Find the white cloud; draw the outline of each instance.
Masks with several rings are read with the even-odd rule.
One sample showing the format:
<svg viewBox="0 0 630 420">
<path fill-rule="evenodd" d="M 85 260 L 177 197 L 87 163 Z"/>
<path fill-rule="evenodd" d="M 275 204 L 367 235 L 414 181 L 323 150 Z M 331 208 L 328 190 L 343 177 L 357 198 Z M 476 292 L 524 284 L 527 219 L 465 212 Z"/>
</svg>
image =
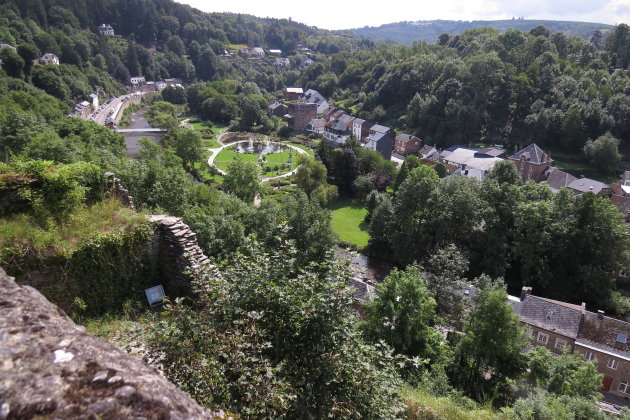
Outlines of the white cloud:
<svg viewBox="0 0 630 420">
<path fill-rule="evenodd" d="M 386 2 L 373 0 L 359 2 L 334 0 L 320 0 L 306 7 L 304 3 L 293 0 L 278 0 L 271 2 L 265 2 L 249 0 L 233 0 L 226 2 L 209 2 L 205 0 L 175 0 L 208 12 L 229 12 L 250 14 L 260 17 L 291 18 L 296 21 L 327 29 L 342 29 L 367 26 L 372 26 L 401 21 L 429 20 L 433 19 L 460 20 L 502 19 L 516 17 L 543 19 L 586 21 L 612 24 L 626 22 L 630 22 L 630 0 L 448 0 L 444 1 L 426 0 L 390 0 Z"/>
</svg>

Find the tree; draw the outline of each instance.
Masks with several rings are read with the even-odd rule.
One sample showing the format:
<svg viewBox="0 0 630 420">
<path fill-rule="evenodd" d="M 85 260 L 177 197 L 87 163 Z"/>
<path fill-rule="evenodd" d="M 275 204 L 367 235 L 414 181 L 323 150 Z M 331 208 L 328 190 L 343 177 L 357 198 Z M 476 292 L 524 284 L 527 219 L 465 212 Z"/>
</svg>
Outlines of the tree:
<svg viewBox="0 0 630 420">
<path fill-rule="evenodd" d="M 309 198 L 317 200 L 323 206 L 327 205 L 330 201 L 335 199 L 337 195 L 337 186 L 328 185 L 327 180 L 327 171 L 324 165 L 308 155 L 300 154 L 298 158 L 299 167 L 296 173 L 296 184 L 306 193 Z"/>
<path fill-rule="evenodd" d="M 502 160 L 497 162 L 488 174 L 485 179 L 491 180 L 496 180 L 500 184 L 506 183 L 514 185 L 518 185 L 521 181 L 520 176 L 515 164 L 512 160 Z"/>
<path fill-rule="evenodd" d="M 190 168 L 193 163 L 199 161 L 203 158 L 202 134 L 195 130 L 183 129 L 175 129 L 168 133 L 165 139 L 165 143 L 168 147 L 172 147 L 177 155 L 181 158 L 185 167 Z"/>
<path fill-rule="evenodd" d="M 490 399 L 496 391 L 492 389 L 494 384 L 500 385 L 508 379 L 519 375 L 525 369 L 525 359 L 521 352 L 528 342 L 526 335 L 517 315 L 512 312 L 512 308 L 507 303 L 507 293 L 501 288 L 489 287 L 485 290 L 479 290 L 477 300 L 464 329 L 465 334 L 459 343 L 456 350 L 456 359 L 459 365 L 459 376 L 454 382 L 463 385 L 465 390 L 473 396 L 479 399 L 483 396 Z M 485 379 L 486 375 L 490 375 L 490 379 Z"/>
<path fill-rule="evenodd" d="M 341 154 L 341 159 L 337 168 L 338 174 L 336 177 L 336 184 L 339 188 L 340 195 L 345 196 L 352 196 L 353 193 L 352 186 L 358 175 L 358 169 L 356 155 L 352 148 L 345 148 Z"/>
<path fill-rule="evenodd" d="M 5 47 L 0 52 L 0 58 L 2 61 L 2 67 L 10 77 L 18 78 L 22 78 L 25 62 L 23 58 L 17 53 L 10 49 Z"/>
<path fill-rule="evenodd" d="M 588 140 L 584 146 L 583 151 L 591 163 L 602 171 L 609 172 L 615 169 L 616 165 L 621 158 L 621 154 L 619 152 L 619 140 L 612 136 L 610 132 L 608 132 L 594 140 Z"/>
<path fill-rule="evenodd" d="M 221 406 L 239 414 L 243 418 L 361 418 L 395 419 L 403 415 L 403 407 L 398 396 L 400 382 L 396 377 L 393 359 L 383 348 L 364 343 L 354 326 L 352 307 L 351 275 L 345 264 L 324 258 L 318 265 L 304 266 L 295 263 L 299 252 L 282 236 L 274 245 L 267 253 L 254 244 L 235 254 L 221 268 L 221 276 L 202 270 L 194 273 L 194 286 L 197 297 L 194 307 L 179 301 L 168 307 L 161 320 L 149 326 L 149 354 L 164 367 L 164 374 L 202 403 Z"/>
<path fill-rule="evenodd" d="M 259 178 L 260 168 L 253 162 L 246 162 L 239 156 L 228 165 L 227 172 L 224 179 L 223 187 L 226 192 L 231 193 L 247 203 L 252 203 L 260 190 L 260 182 Z"/>
<path fill-rule="evenodd" d="M 600 395 L 597 391 L 601 388 L 603 375 L 597 373 L 596 363 L 592 361 L 586 361 L 577 354 L 566 352 L 559 356 L 555 356 L 544 347 L 536 347 L 527 353 L 529 370 L 531 379 L 539 386 L 554 394 L 593 399 Z"/>
<path fill-rule="evenodd" d="M 383 340 L 393 348 L 396 353 L 436 360 L 440 352 L 440 334 L 432 328 L 435 318 L 436 302 L 429 294 L 421 270 L 416 266 L 409 266 L 403 271 L 394 269 L 377 288 L 375 300 L 365 304 L 363 314 L 365 318 L 363 329 L 367 337 L 374 341 Z"/>
<path fill-rule="evenodd" d="M 161 93 L 165 101 L 175 104 L 181 105 L 186 103 L 186 94 L 184 88 L 168 85 Z"/>
<path fill-rule="evenodd" d="M 408 155 L 410 156 L 406 156 L 396 177 L 393 186 L 394 191 L 398 190 L 399 187 L 402 183 L 407 177 L 410 171 L 419 166 L 420 163 L 417 157 L 413 155 Z"/>
</svg>

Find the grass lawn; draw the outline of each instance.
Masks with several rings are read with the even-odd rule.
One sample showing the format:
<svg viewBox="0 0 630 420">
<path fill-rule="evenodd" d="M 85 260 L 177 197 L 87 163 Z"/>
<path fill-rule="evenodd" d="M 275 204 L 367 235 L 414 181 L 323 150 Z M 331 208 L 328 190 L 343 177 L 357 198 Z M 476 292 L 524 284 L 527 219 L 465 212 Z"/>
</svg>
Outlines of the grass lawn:
<svg viewBox="0 0 630 420">
<path fill-rule="evenodd" d="M 315 154 L 314 150 L 310 148 L 299 143 L 293 142 L 291 142 L 291 146 L 292 145 L 303 150 L 307 152 L 309 156 L 314 157 L 315 155 Z"/>
<path fill-rule="evenodd" d="M 332 211 L 332 226 L 339 236 L 342 241 L 353 243 L 361 247 L 367 246 L 369 237 L 369 226 L 363 220 L 367 212 L 364 204 L 355 200 L 347 199 L 339 199 L 329 204 L 328 208 Z"/>
<path fill-rule="evenodd" d="M 207 125 L 206 123 L 201 122 L 197 122 L 195 123 L 191 123 L 191 125 L 193 128 L 193 129 L 201 131 L 207 130 L 211 130 L 212 128 Z"/>
<path fill-rule="evenodd" d="M 248 161 L 256 163 L 258 162 L 258 156 L 254 154 L 239 153 L 239 152 L 229 150 L 226 148 L 221 151 L 214 161 L 214 165 L 218 168 L 224 171 L 227 171 L 227 168 L 230 162 L 232 162 L 235 158 L 240 156 L 244 161 Z"/>
<path fill-rule="evenodd" d="M 203 147 L 210 148 L 217 148 L 221 147 L 221 143 L 220 145 L 216 140 L 212 139 L 202 139 L 202 143 Z"/>
</svg>

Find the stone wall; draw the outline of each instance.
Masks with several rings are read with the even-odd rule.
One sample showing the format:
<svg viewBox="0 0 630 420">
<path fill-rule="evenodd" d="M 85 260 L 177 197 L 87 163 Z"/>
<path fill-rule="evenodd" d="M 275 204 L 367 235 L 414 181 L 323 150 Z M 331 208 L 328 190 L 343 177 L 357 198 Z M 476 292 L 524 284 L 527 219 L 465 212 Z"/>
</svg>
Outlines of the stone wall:
<svg viewBox="0 0 630 420">
<path fill-rule="evenodd" d="M 183 272 L 200 266 L 209 264 L 209 260 L 198 244 L 195 233 L 179 218 L 166 215 L 153 215 L 149 217 L 150 221 L 156 224 L 153 253 L 161 275 L 166 283 L 167 293 L 171 295 L 190 295 L 192 291 L 190 285 L 191 277 Z"/>
<path fill-rule="evenodd" d="M 115 174 L 111 172 L 107 172 L 103 174 L 109 181 L 109 191 L 113 197 L 119 200 L 123 205 L 128 207 L 134 209 L 133 197 L 131 196 L 129 192 L 122 184 L 121 180 L 115 176 Z"/>
<path fill-rule="evenodd" d="M 83 327 L 78 326 L 59 309 L 33 288 L 26 286 L 19 286 L 0 268 L 0 419 L 48 418 L 55 419 L 84 419 L 95 418 L 114 419 L 133 418 L 156 419 L 212 419 L 213 415 L 202 408 L 195 401 L 164 378 L 159 372 L 103 340 L 90 336 Z"/>
</svg>

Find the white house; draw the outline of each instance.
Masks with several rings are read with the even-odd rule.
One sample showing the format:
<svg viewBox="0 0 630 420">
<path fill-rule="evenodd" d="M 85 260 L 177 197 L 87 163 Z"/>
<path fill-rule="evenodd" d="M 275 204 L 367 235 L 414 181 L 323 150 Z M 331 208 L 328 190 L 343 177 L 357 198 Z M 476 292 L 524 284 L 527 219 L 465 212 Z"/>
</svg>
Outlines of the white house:
<svg viewBox="0 0 630 420">
<path fill-rule="evenodd" d="M 143 76 L 134 76 L 136 77 L 131 77 L 130 80 L 131 84 L 135 86 L 136 85 L 142 84 L 145 83 L 145 77 Z"/>
<path fill-rule="evenodd" d="M 6 48 L 8 48 L 12 50 L 13 52 L 17 52 L 17 51 L 16 47 L 12 46 L 11 44 L 5 43 L 0 42 L 0 50 Z"/>
<path fill-rule="evenodd" d="M 254 47 L 251 51 L 252 55 L 258 57 L 264 57 L 265 55 L 264 50 L 260 47 Z"/>
<path fill-rule="evenodd" d="M 107 24 L 103 24 L 99 26 L 99 32 L 104 35 L 115 35 L 114 30 L 111 25 Z"/>
<path fill-rule="evenodd" d="M 43 64 L 52 64 L 57 65 L 61 64 L 59 59 L 55 54 L 51 53 L 46 53 L 41 57 L 39 58 L 39 62 Z"/>
<path fill-rule="evenodd" d="M 279 68 L 282 67 L 289 67 L 290 65 L 290 60 L 287 58 L 283 58 L 277 57 L 276 59 L 275 57 L 274 65 Z"/>
</svg>

